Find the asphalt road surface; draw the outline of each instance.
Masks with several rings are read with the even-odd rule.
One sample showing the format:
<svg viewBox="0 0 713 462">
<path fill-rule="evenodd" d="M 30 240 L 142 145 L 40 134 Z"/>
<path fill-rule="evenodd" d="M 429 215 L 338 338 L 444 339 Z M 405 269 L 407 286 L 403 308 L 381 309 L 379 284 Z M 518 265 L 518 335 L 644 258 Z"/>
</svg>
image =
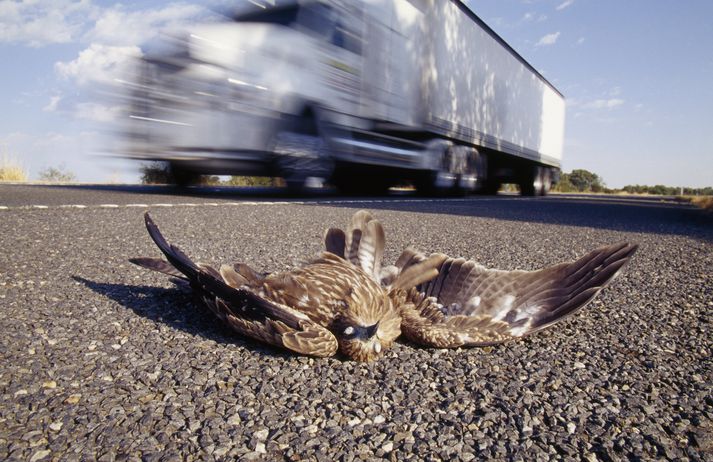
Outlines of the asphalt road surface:
<svg viewBox="0 0 713 462">
<path fill-rule="evenodd" d="M 166 460 L 626 460 L 713 460 L 713 378 L 711 316 L 713 309 L 713 220 L 703 212 L 669 201 L 555 195 L 538 199 L 508 196 L 429 200 L 408 196 L 339 199 L 326 195 L 296 200 L 268 191 L 268 197 L 239 190 L 198 189 L 179 195 L 166 188 L 4 186 L 0 187 L 0 460 L 44 461 L 49 460 L 151 461 Z M 330 225 L 344 226 L 354 210 L 371 208 L 387 229 L 387 261 L 393 261 L 405 245 L 471 258 L 493 267 L 531 269 L 574 258 L 597 246 L 622 240 L 640 243 L 640 249 L 622 275 L 584 310 L 556 327 L 517 342 L 486 349 L 435 350 L 399 343 L 376 363 L 360 364 L 339 357 L 323 359 L 300 357 L 237 337 L 158 273 L 149 273 L 126 262 L 132 256 L 159 256 L 143 225 L 142 214 L 148 208 L 168 238 L 197 260 L 212 263 L 246 261 L 262 270 L 281 270 L 318 253 L 323 230 Z"/>
</svg>

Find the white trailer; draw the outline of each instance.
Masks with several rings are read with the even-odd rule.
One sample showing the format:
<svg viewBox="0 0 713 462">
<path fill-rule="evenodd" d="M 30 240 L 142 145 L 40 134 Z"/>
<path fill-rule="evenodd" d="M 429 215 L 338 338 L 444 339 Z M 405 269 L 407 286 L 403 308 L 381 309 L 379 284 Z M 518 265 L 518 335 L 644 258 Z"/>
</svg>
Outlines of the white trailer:
<svg viewBox="0 0 713 462">
<path fill-rule="evenodd" d="M 496 191 L 502 182 L 518 183 L 524 195 L 545 194 L 558 176 L 562 152 L 565 107 L 563 95 L 459 0 L 277 0 L 232 14 L 226 20 L 196 26 L 169 49 L 144 57 L 131 84 L 130 153 L 132 157 L 169 161 L 177 172 L 283 176 L 292 187 L 300 188 L 309 177 L 326 178 L 344 190 L 384 189 L 398 181 L 409 180 L 423 191 L 438 192 Z"/>
</svg>

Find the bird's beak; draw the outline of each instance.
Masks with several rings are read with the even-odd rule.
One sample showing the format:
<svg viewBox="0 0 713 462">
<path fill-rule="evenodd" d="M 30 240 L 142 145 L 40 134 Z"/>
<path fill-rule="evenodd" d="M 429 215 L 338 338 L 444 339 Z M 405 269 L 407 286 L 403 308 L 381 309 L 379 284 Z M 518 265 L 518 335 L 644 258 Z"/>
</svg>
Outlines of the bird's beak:
<svg viewBox="0 0 713 462">
<path fill-rule="evenodd" d="M 367 338 L 372 338 L 377 333 L 379 325 L 378 321 L 377 323 L 374 324 L 374 325 L 366 327 L 365 329 L 366 335 L 367 333 Z"/>
</svg>

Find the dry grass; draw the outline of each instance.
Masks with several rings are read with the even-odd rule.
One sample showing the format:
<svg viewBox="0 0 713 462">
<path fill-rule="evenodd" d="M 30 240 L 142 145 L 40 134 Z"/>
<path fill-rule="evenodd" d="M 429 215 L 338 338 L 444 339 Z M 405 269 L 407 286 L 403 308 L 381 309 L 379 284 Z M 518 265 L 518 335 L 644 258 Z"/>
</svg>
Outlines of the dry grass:
<svg viewBox="0 0 713 462">
<path fill-rule="evenodd" d="M 713 196 L 686 196 L 686 199 L 690 201 L 692 204 L 697 206 L 709 212 L 713 212 Z"/>
<path fill-rule="evenodd" d="M 0 160 L 0 182 L 26 182 L 28 179 L 28 175 L 27 171 L 21 163 L 14 157 L 4 154 Z"/>
</svg>

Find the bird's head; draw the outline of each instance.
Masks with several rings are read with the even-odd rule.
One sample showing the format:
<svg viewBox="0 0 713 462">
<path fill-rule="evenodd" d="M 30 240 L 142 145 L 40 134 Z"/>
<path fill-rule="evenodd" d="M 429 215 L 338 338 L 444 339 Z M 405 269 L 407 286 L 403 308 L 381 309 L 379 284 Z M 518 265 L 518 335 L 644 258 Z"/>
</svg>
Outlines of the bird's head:
<svg viewBox="0 0 713 462">
<path fill-rule="evenodd" d="M 340 351 L 351 359 L 366 362 L 375 360 L 382 356 L 400 334 L 401 319 L 391 300 L 383 290 L 360 294 L 358 288 L 347 300 L 345 307 L 334 321 L 330 329 L 338 340 Z"/>
</svg>

